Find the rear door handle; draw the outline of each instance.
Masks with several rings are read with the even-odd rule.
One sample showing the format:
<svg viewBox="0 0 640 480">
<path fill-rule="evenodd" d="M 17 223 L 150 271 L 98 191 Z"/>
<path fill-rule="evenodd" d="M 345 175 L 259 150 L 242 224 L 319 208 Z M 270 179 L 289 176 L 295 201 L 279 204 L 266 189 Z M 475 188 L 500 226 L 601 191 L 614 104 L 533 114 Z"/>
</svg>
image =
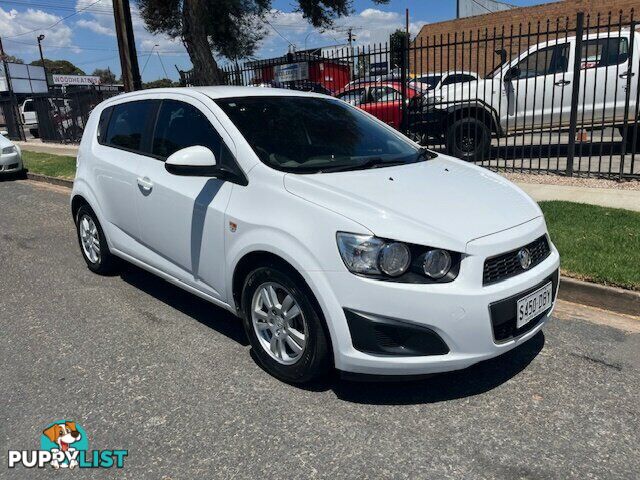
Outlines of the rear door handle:
<svg viewBox="0 0 640 480">
<path fill-rule="evenodd" d="M 635 76 L 635 73 L 630 73 L 626 72 L 619 75 L 619 78 L 624 79 L 625 79 L 630 75 L 631 77 Z"/>
<path fill-rule="evenodd" d="M 566 80 L 561 80 L 554 83 L 557 86 L 565 86 L 571 83 L 570 81 Z"/>
<path fill-rule="evenodd" d="M 153 184 L 148 177 L 141 178 L 139 177 L 138 176 L 137 181 L 138 185 L 145 191 L 151 191 L 153 187 Z"/>
</svg>

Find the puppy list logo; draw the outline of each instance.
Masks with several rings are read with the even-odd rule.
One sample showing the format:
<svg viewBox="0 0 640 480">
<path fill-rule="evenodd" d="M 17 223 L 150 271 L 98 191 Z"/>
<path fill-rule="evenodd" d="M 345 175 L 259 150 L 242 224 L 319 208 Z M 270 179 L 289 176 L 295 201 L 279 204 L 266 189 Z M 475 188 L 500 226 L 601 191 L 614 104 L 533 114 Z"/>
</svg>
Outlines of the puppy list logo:
<svg viewBox="0 0 640 480">
<path fill-rule="evenodd" d="M 8 454 L 9 468 L 14 468 L 20 464 L 27 468 L 44 468 L 49 465 L 55 469 L 66 468 L 70 469 L 77 468 L 109 468 L 113 467 L 120 468 L 124 467 L 124 459 L 128 454 L 128 450 L 95 450 L 89 451 L 87 435 L 82 427 L 74 421 L 55 421 L 44 429 L 40 438 L 40 450 L 9 450 Z"/>
</svg>

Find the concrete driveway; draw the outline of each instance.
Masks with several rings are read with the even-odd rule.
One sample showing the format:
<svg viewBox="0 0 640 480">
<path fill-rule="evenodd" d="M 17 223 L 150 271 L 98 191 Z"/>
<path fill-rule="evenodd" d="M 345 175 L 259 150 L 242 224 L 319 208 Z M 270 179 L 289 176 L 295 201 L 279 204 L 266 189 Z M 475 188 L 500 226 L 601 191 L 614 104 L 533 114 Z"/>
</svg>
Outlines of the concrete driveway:
<svg viewBox="0 0 640 480">
<path fill-rule="evenodd" d="M 0 181 L 0 332 L 1 478 L 47 478 L 52 473 L 7 467 L 7 449 L 37 449 L 42 429 L 56 419 L 76 420 L 86 431 L 90 449 L 128 449 L 129 454 L 121 471 L 80 469 L 68 477 L 152 479 L 239 478 L 425 479 L 460 478 L 540 479 L 637 478 L 640 471 L 640 321 L 623 317 L 611 318 L 606 312 L 563 305 L 543 333 L 509 354 L 460 372 L 416 382 L 384 383 L 353 383 L 332 379 L 311 389 L 295 388 L 273 379 L 254 363 L 241 325 L 233 316 L 134 267 L 124 268 L 119 276 L 101 277 L 91 274 L 80 257 L 68 205 L 68 190 L 25 181 Z"/>
</svg>

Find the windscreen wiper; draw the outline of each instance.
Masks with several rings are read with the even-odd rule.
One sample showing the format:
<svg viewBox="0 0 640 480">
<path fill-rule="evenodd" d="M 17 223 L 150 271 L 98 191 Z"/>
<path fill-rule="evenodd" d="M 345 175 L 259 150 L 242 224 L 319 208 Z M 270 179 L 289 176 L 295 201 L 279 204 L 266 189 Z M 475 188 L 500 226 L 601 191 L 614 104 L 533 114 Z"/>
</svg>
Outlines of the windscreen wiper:
<svg viewBox="0 0 640 480">
<path fill-rule="evenodd" d="M 379 157 L 372 157 L 361 163 L 344 165 L 322 168 L 318 170 L 318 173 L 327 173 L 344 171 L 368 169 L 369 168 L 378 168 L 390 166 L 403 165 L 412 162 L 408 162 L 405 160 L 385 160 Z"/>
</svg>

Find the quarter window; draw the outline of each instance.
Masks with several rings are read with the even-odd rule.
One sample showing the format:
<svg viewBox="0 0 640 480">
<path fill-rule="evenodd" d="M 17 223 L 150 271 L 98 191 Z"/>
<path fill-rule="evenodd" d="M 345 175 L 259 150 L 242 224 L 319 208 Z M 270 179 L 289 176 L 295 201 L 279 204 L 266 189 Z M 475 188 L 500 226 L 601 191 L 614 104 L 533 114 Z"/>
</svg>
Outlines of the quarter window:
<svg viewBox="0 0 640 480">
<path fill-rule="evenodd" d="M 108 107 L 102 111 L 99 119 L 97 135 L 98 141 L 99 143 L 104 144 L 106 141 L 106 134 L 107 128 L 112 111 L 114 107 Z"/>
<path fill-rule="evenodd" d="M 154 101 L 137 101 L 120 104 L 114 106 L 106 136 L 106 144 L 116 147 L 139 152 L 143 152 L 143 137 L 147 124 L 153 113 L 154 105 Z"/>
</svg>

